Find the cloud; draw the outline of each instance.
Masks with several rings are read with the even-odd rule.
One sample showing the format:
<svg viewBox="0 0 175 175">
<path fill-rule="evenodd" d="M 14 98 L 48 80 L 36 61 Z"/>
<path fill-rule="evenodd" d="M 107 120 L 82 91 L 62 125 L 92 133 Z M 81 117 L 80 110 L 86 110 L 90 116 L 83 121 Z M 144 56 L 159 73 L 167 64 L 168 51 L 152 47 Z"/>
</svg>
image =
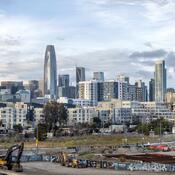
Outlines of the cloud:
<svg viewBox="0 0 175 175">
<path fill-rule="evenodd" d="M 133 52 L 130 56 L 130 58 L 143 58 L 141 57 L 146 58 L 160 58 L 164 57 L 167 53 L 164 49 L 157 49 L 159 50 L 148 51 L 138 52 L 140 51 Z"/>
<path fill-rule="evenodd" d="M 104 71 L 107 79 L 115 79 L 117 74 L 123 73 L 131 77 L 133 81 L 141 78 L 146 81 L 153 77 L 154 65 L 155 60 L 161 58 L 165 59 L 168 70 L 168 74 L 171 75 L 170 83 L 172 84 L 175 79 L 173 76 L 175 64 L 175 42 L 173 38 L 175 38 L 175 25 L 174 21 L 175 17 L 175 0 L 90 0 L 62 1 L 52 0 L 51 4 L 49 0 L 41 1 L 36 1 L 32 0 L 27 2 L 12 0 L 0 0 L 0 62 L 0 79 L 29 79 L 33 78 L 40 79 L 43 75 L 43 66 L 45 48 L 47 44 L 54 44 L 56 49 L 58 66 L 58 73 L 70 73 L 73 81 L 75 78 L 75 66 L 82 66 L 86 67 L 87 73 L 87 77 L 91 79 L 93 71 Z M 47 9 L 49 3 L 51 8 Z M 6 4 L 12 4 L 10 7 Z M 39 8 L 41 8 L 41 13 L 40 13 Z"/>
</svg>

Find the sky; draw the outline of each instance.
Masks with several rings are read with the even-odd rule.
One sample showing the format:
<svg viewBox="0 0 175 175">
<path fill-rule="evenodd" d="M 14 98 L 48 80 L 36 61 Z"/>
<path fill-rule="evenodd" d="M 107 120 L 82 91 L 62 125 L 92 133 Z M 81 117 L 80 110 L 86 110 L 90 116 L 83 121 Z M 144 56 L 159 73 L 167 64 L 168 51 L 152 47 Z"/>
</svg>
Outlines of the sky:
<svg viewBox="0 0 175 175">
<path fill-rule="evenodd" d="M 165 59 L 167 69 L 168 87 L 174 87 L 175 81 L 175 11 L 175 0 L 0 0 L 0 80 L 20 80 L 43 79 L 44 56 L 46 45 L 54 43 L 57 57 L 57 65 L 59 74 L 70 74 L 71 80 L 75 82 L 75 66 L 84 66 L 86 69 L 86 77 L 90 80 L 93 71 L 105 71 L 105 79 L 116 79 L 117 75 L 122 74 L 130 77 L 132 83 L 137 80 L 141 79 L 147 83 L 154 75 L 154 64 L 157 59 Z"/>
</svg>

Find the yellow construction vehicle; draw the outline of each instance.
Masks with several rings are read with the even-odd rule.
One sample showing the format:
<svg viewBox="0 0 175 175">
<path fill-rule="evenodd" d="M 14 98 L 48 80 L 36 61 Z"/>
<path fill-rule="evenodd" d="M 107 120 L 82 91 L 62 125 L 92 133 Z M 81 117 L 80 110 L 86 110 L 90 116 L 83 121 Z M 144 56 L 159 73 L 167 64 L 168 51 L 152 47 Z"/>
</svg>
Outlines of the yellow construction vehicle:
<svg viewBox="0 0 175 175">
<path fill-rule="evenodd" d="M 11 170 L 18 172 L 22 172 L 23 170 L 23 168 L 21 164 L 20 165 L 20 161 L 23 151 L 24 147 L 24 143 L 21 143 L 19 146 L 19 144 L 11 146 L 7 151 L 6 155 L 4 156 L 0 156 L 0 168 L 4 169 Z M 12 156 L 13 152 L 14 152 L 17 151 L 17 157 L 16 155 L 15 160 L 12 160 Z"/>
<path fill-rule="evenodd" d="M 59 161 L 62 166 L 66 166 L 66 162 L 68 158 L 68 154 L 63 152 L 60 152 L 59 155 Z"/>
</svg>

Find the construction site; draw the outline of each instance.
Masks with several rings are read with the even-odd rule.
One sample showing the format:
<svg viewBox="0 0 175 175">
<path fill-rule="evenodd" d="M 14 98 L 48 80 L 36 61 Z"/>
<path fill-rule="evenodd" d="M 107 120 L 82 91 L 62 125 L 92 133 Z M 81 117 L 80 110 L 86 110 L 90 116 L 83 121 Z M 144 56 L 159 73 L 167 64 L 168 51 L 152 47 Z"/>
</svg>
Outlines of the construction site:
<svg viewBox="0 0 175 175">
<path fill-rule="evenodd" d="M 175 170 L 175 157 L 174 142 L 169 142 L 165 143 L 160 143 L 144 144 L 142 145 L 134 144 L 106 146 L 104 145 L 92 146 L 66 147 L 44 148 L 31 148 L 33 149 L 25 148 L 25 143 L 21 143 L 13 145 L 7 149 L 1 149 L 0 152 L 1 153 L 0 160 L 0 174 L 6 175 L 7 174 L 11 174 L 15 175 L 19 174 L 24 175 L 36 174 L 59 175 L 80 175 L 103 174 L 108 175 L 108 174 L 112 175 L 117 173 L 123 175 L 130 175 L 139 173 L 140 171 L 144 171 L 144 174 L 151 174 L 166 173 L 170 173 L 174 174 Z"/>
</svg>

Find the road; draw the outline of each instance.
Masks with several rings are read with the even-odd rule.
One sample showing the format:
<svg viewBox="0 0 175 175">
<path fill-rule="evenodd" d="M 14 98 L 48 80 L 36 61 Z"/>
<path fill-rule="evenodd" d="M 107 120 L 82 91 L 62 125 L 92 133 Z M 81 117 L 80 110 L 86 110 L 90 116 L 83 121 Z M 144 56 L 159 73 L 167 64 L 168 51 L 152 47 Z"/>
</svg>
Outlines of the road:
<svg viewBox="0 0 175 175">
<path fill-rule="evenodd" d="M 149 172 L 129 171 L 119 171 L 113 170 L 95 169 L 92 168 L 78 169 L 64 167 L 58 164 L 45 162 L 33 162 L 31 163 L 24 163 L 23 165 L 24 169 L 24 173 L 20 173 L 19 175 L 40 175 L 38 174 L 47 175 L 140 175 L 141 173 L 145 175 L 172 175 L 175 173 L 159 173 Z"/>
</svg>

